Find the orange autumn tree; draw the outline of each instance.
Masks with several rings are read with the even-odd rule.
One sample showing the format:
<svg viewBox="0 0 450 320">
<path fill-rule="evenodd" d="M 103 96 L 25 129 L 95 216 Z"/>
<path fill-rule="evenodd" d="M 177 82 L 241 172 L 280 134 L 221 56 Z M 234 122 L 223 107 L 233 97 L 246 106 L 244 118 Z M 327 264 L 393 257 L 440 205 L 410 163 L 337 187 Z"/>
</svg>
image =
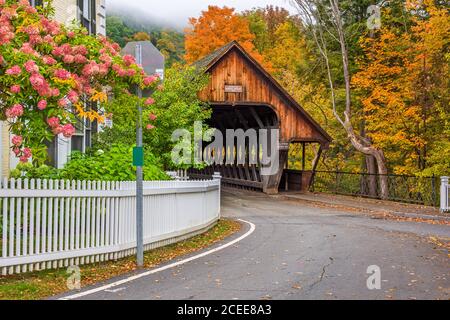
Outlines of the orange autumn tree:
<svg viewBox="0 0 450 320">
<path fill-rule="evenodd" d="M 363 37 L 360 42 L 365 56 L 359 62 L 360 71 L 353 77 L 353 84 L 360 94 L 363 108 L 363 116 L 369 136 L 376 146 L 384 150 L 396 173 L 412 173 L 429 169 L 429 158 L 436 151 L 436 141 L 445 141 L 445 119 L 441 116 L 449 113 L 449 97 L 448 90 L 449 66 L 446 51 L 450 43 L 450 20 L 446 8 L 437 7 L 433 0 L 409 1 L 406 7 L 412 15 L 412 24 L 410 28 L 398 28 L 387 24 L 372 37 Z M 389 9 L 385 9 L 385 17 L 390 15 Z"/>
<path fill-rule="evenodd" d="M 270 64 L 264 61 L 263 57 L 257 52 L 253 43 L 255 36 L 250 30 L 248 21 L 235 13 L 235 9 L 227 7 L 209 6 L 207 11 L 203 11 L 199 18 L 189 18 L 190 27 L 185 30 L 186 36 L 185 46 L 186 52 L 185 58 L 188 63 L 193 63 L 230 42 L 235 40 L 250 54 L 267 69 L 271 70 Z"/>
</svg>

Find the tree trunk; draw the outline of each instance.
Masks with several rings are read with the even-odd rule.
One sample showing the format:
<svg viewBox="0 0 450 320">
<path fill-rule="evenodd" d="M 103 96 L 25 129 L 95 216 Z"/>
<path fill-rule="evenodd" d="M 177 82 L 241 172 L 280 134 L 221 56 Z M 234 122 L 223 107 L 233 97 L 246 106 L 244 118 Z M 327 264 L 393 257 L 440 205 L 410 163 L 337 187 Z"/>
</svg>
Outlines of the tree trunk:
<svg viewBox="0 0 450 320">
<path fill-rule="evenodd" d="M 377 189 L 377 178 L 376 180 L 377 168 L 376 161 L 374 157 L 370 155 L 366 156 L 365 157 L 365 163 L 368 175 L 367 177 L 368 189 L 368 195 L 371 197 L 376 197 L 378 196 Z"/>
<path fill-rule="evenodd" d="M 316 0 L 295 0 L 302 15 L 313 32 L 314 39 L 321 55 L 325 61 L 328 79 L 331 92 L 331 99 L 333 106 L 333 112 L 337 120 L 344 128 L 351 143 L 356 150 L 367 156 L 372 156 L 376 160 L 380 186 L 381 191 L 380 195 L 382 199 L 387 199 L 389 193 L 388 186 L 387 171 L 388 173 L 385 157 L 383 151 L 377 148 L 367 139 L 355 133 L 351 120 L 352 115 L 351 86 L 351 82 L 348 52 L 345 37 L 342 15 L 340 11 L 338 0 L 328 0 L 331 6 L 332 16 L 330 17 L 338 35 L 336 39 L 339 43 L 342 56 L 346 98 L 345 103 L 344 119 L 338 114 L 334 80 L 332 74 L 327 45 L 324 37 L 324 33 L 333 34 L 327 27 L 328 20 L 324 21 L 323 17 L 319 14 L 317 10 L 321 5 L 320 1 Z"/>
<path fill-rule="evenodd" d="M 376 148 L 366 139 L 362 137 L 358 137 L 353 128 L 351 121 L 351 82 L 349 64 L 348 52 L 346 44 L 342 18 L 339 7 L 338 0 L 330 0 L 330 4 L 331 4 L 340 45 L 341 49 L 342 58 L 345 83 L 346 101 L 346 108 L 344 114 L 345 120 L 342 122 L 352 144 L 358 151 L 366 155 L 372 156 L 376 159 L 380 183 L 380 195 L 382 199 L 388 199 L 388 180 L 386 176 L 388 172 L 385 157 L 383 151 Z M 337 111 L 335 111 L 335 115 L 337 115 Z"/>
</svg>

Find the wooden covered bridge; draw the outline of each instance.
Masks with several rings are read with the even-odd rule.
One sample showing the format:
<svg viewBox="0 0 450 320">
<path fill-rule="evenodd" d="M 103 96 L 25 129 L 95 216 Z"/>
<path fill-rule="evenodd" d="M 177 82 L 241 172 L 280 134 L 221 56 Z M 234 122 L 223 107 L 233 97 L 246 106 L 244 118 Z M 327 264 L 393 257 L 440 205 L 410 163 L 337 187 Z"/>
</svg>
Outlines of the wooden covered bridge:
<svg viewBox="0 0 450 320">
<path fill-rule="evenodd" d="M 210 80 L 208 86 L 198 95 L 202 100 L 209 102 L 213 110 L 210 126 L 221 131 L 225 137 L 226 129 L 253 129 L 258 132 L 262 129 L 279 129 L 279 170 L 270 176 L 261 176 L 260 165 L 249 165 L 249 161 L 244 165 L 214 165 L 203 170 L 191 170 L 190 175 L 194 177 L 208 176 L 215 172 L 220 172 L 226 185 L 260 190 L 270 194 L 278 193 L 280 189 L 301 190 L 308 189 L 322 151 L 327 148 L 332 139 L 319 125 L 282 87 L 274 78 L 235 41 L 217 50 L 196 63 L 197 67 L 210 74 Z M 287 168 L 289 145 L 297 142 L 303 146 L 303 171 L 289 174 Z M 320 144 L 319 153 L 310 171 L 305 171 L 305 144 Z"/>
</svg>

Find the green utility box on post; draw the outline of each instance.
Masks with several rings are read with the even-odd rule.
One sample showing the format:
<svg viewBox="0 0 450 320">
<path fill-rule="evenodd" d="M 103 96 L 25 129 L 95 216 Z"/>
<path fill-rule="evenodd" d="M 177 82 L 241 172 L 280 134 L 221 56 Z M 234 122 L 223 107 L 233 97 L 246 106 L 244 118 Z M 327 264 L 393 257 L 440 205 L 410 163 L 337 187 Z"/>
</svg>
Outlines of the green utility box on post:
<svg viewBox="0 0 450 320">
<path fill-rule="evenodd" d="M 144 165 L 144 151 L 143 147 L 135 147 L 133 150 L 133 166 L 139 167 L 143 167 Z"/>
</svg>

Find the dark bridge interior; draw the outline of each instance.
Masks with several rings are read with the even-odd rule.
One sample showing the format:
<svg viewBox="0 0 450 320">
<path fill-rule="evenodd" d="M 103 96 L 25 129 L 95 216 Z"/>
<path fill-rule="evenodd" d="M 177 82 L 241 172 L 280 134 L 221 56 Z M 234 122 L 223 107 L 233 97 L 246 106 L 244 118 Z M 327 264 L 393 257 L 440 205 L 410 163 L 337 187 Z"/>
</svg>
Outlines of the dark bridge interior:
<svg viewBox="0 0 450 320">
<path fill-rule="evenodd" d="M 206 150 L 207 153 L 212 154 L 216 152 L 221 152 L 224 158 L 234 157 L 234 165 L 219 164 L 215 164 L 203 170 L 191 169 L 190 176 L 196 178 L 209 177 L 215 172 L 220 172 L 222 177 L 223 185 L 228 186 L 256 190 L 263 190 L 263 178 L 261 175 L 261 160 L 259 156 L 260 151 L 252 149 L 247 138 L 245 150 L 235 148 L 234 150 Z M 222 104 L 212 106 L 213 110 L 212 116 L 210 122 L 208 123 L 211 128 L 215 128 L 221 132 L 224 138 L 224 145 L 226 142 L 226 130 L 231 129 L 236 130 L 241 129 L 245 131 L 253 129 L 258 133 L 260 129 L 279 129 L 279 124 L 278 117 L 271 107 L 263 105 L 228 105 Z M 245 165 L 238 164 L 238 159 L 245 158 Z M 258 134 L 258 147 L 261 143 Z M 257 164 L 249 164 L 257 162 Z"/>
</svg>

